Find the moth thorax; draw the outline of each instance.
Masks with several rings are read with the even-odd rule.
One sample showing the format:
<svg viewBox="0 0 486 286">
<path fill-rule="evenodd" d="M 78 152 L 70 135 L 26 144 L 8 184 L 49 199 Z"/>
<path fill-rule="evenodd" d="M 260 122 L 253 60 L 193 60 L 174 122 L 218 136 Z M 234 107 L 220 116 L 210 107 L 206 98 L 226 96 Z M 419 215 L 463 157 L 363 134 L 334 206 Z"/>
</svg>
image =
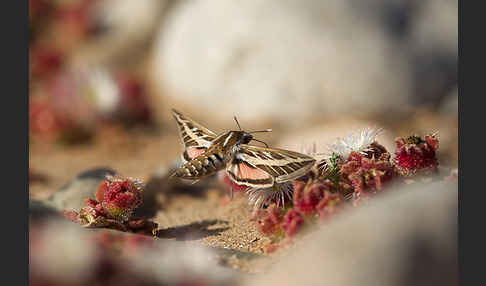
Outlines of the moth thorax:
<svg viewBox="0 0 486 286">
<path fill-rule="evenodd" d="M 236 158 L 236 154 L 241 150 L 241 146 L 239 144 L 235 144 L 234 147 L 233 145 L 230 151 L 231 152 L 229 157 L 230 159 L 230 161 L 238 160 L 242 161 L 238 158 Z"/>
</svg>

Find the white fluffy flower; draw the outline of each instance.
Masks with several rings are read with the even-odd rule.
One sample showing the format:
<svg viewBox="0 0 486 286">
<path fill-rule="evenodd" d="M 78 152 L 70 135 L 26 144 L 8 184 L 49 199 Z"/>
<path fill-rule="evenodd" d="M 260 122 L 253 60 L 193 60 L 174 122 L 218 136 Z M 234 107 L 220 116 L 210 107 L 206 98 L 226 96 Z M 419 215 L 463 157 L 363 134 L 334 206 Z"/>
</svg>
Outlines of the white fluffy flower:
<svg viewBox="0 0 486 286">
<path fill-rule="evenodd" d="M 265 205 L 271 204 L 269 203 L 274 202 L 279 206 L 283 207 L 285 203 L 285 197 L 292 198 L 292 194 L 293 188 L 291 182 L 287 182 L 282 184 L 276 184 L 272 187 L 268 188 L 251 188 L 246 191 L 249 197 L 248 203 L 253 206 L 255 210 L 261 208 Z"/>
<path fill-rule="evenodd" d="M 365 154 L 365 152 L 370 150 L 369 148 L 372 143 L 376 141 L 376 137 L 383 131 L 383 129 L 374 127 L 372 128 L 368 127 L 354 132 L 345 137 L 337 139 L 337 140 L 329 145 L 330 154 L 335 153 L 339 155 L 344 158 L 346 158 L 353 152 Z"/>
</svg>

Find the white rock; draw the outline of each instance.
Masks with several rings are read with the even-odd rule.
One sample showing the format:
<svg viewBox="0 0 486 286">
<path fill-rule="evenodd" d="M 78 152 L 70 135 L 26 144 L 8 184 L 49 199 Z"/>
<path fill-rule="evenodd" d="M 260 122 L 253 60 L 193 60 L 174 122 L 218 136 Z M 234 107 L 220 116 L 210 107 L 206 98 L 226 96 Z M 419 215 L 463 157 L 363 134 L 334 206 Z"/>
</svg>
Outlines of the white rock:
<svg viewBox="0 0 486 286">
<path fill-rule="evenodd" d="M 440 112 L 444 115 L 454 116 L 458 117 L 458 88 L 456 87 L 445 97 L 440 107 Z"/>
<path fill-rule="evenodd" d="M 160 86 L 160 94 L 168 95 L 208 111 L 215 116 L 231 117 L 234 113 L 243 114 L 248 119 L 270 116 L 292 124 L 308 118 L 316 113 L 333 113 L 352 112 L 356 114 L 386 110 L 392 112 L 402 109 L 407 104 L 408 82 L 405 60 L 391 49 L 385 36 L 368 19 L 349 12 L 351 8 L 342 0 L 322 1 L 251 1 L 186 1 L 175 7 L 159 34 L 155 49 L 154 74 Z"/>
<path fill-rule="evenodd" d="M 92 39 L 76 53 L 72 65 L 76 68 L 100 64 L 114 64 L 127 61 L 136 56 L 142 50 L 146 55 L 146 49 L 140 49 L 149 42 L 157 28 L 167 4 L 166 0 L 104 0 L 96 2 L 91 16 L 105 29 L 102 34 Z"/>
<path fill-rule="evenodd" d="M 415 43 L 415 49 L 423 49 L 441 51 L 445 51 L 450 53 L 457 54 L 458 34 L 458 2 L 450 0 L 429 0 L 423 2 L 423 5 L 417 16 L 417 20 L 412 23 L 412 29 L 410 42 Z"/>
</svg>

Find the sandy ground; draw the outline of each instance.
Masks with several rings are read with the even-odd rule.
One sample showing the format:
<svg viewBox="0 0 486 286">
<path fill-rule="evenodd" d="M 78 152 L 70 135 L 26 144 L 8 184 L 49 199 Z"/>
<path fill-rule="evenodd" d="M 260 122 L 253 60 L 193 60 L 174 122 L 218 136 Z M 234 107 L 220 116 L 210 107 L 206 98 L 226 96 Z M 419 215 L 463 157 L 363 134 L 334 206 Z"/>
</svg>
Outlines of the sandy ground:
<svg viewBox="0 0 486 286">
<path fill-rule="evenodd" d="M 171 165 L 180 155 L 181 148 L 175 127 L 169 114 L 165 114 L 161 125 L 155 130 L 133 130 L 128 133 L 116 128 L 108 129 L 98 136 L 89 144 L 74 146 L 46 145 L 35 142 L 30 145 L 30 167 L 37 173 L 45 177 L 44 181 L 32 181 L 29 188 L 30 198 L 44 199 L 85 170 L 96 167 L 111 167 L 122 175 L 139 178 L 147 182 L 161 167 Z M 263 271 L 272 261 L 263 251 L 264 247 L 270 243 L 270 239 L 261 235 L 257 230 L 255 224 L 249 220 L 250 209 L 243 194 L 236 195 L 231 202 L 228 196 L 221 188 L 211 188 L 201 193 L 192 195 L 186 193 L 171 195 L 171 199 L 162 202 L 161 208 L 154 219 L 159 225 L 159 238 L 185 241 L 189 243 L 200 243 L 213 248 L 222 254 L 221 263 L 244 272 L 255 273 Z M 394 124 L 389 127 L 400 131 L 415 130 L 432 124 L 451 126 L 451 134 L 457 134 L 457 119 L 444 118 L 432 113 L 425 113 L 404 124 Z M 439 157 L 449 165 L 457 166 L 457 138 L 446 140 Z M 275 136 L 269 142 L 275 142 Z"/>
<path fill-rule="evenodd" d="M 201 193 L 187 194 L 171 194 L 171 199 L 161 203 L 161 208 L 154 219 L 159 225 L 159 238 L 185 241 L 189 243 L 201 243 L 212 248 L 221 253 L 221 263 L 245 272 L 258 272 L 262 270 L 257 261 L 265 260 L 263 249 L 271 241 L 259 233 L 254 223 L 248 220 L 250 209 L 243 194 L 236 194 L 233 200 L 229 202 L 229 196 L 220 188 L 212 188 Z M 163 166 L 171 165 L 180 156 L 180 146 L 178 134 L 162 134 L 158 132 L 143 132 L 139 130 L 132 131 L 129 136 L 116 129 L 108 131 L 104 136 L 111 136 L 110 140 L 103 140 L 97 137 L 90 145 L 68 146 L 53 145 L 49 146 L 36 143 L 30 145 L 30 166 L 36 174 L 46 178 L 42 180 L 32 180 L 29 187 L 30 198 L 37 199 L 45 199 L 83 171 L 95 167 L 109 167 L 114 169 L 122 175 L 139 178 L 146 182 Z"/>
</svg>

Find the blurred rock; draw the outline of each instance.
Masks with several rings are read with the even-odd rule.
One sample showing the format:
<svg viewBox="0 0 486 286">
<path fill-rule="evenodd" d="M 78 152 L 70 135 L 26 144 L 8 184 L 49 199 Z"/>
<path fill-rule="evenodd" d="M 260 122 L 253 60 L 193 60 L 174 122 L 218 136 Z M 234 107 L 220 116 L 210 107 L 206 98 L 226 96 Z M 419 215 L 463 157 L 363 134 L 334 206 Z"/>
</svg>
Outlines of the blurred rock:
<svg viewBox="0 0 486 286">
<path fill-rule="evenodd" d="M 155 216 L 158 209 L 158 196 L 164 189 L 168 183 L 168 176 L 164 175 L 160 176 L 155 175 L 150 178 L 145 185 L 143 192 L 141 193 L 143 202 L 138 208 L 134 210 L 134 216 L 137 217 L 151 218 Z"/>
<path fill-rule="evenodd" d="M 33 285 L 37 282 L 53 280 L 60 284 L 46 284 L 49 285 L 65 285 L 73 283 L 77 281 L 89 280 L 94 274 L 95 263 L 98 258 L 95 243 L 90 243 L 88 233 L 72 223 L 61 219 L 57 220 L 55 219 L 43 224 L 31 224 L 29 231 L 29 274 L 30 284 Z"/>
<path fill-rule="evenodd" d="M 154 275 L 159 282 L 165 285 L 238 285 L 237 281 L 238 275 L 228 268 L 218 265 L 220 255 L 211 249 L 200 245 L 182 244 L 175 241 L 159 240 L 155 249 L 145 249 L 145 251 L 140 251 L 134 258 L 134 265 L 139 272 Z"/>
<path fill-rule="evenodd" d="M 458 5 L 457 1 L 447 0 L 428 0 L 424 1 L 416 0 L 373 0 L 369 1 L 349 0 L 344 2 L 350 3 L 348 12 L 349 17 L 358 18 L 373 24 L 376 29 L 385 36 L 396 56 L 406 58 L 409 66 L 410 80 L 409 84 L 411 89 L 410 97 L 413 103 L 417 105 L 429 104 L 436 107 L 447 94 L 449 89 L 457 84 Z"/>
<path fill-rule="evenodd" d="M 146 55 L 147 48 L 166 8 L 168 0 L 141 0 L 137 1 L 127 0 L 104 0 L 96 2 L 91 16 L 97 31 L 76 55 L 74 59 L 73 65 L 77 67 L 84 67 L 88 65 L 106 64 L 113 65 L 132 60 L 142 55 Z"/>
<path fill-rule="evenodd" d="M 413 87 L 414 101 L 418 104 L 428 104 L 437 106 L 457 83 L 458 39 L 458 2 L 451 0 L 430 0 L 426 1 L 422 1 L 420 6 L 411 25 L 411 32 L 404 45 L 410 53 L 413 76 Z"/>
<path fill-rule="evenodd" d="M 413 70 L 413 80 L 412 84 L 413 88 L 413 102 L 417 105 L 422 105 L 426 104 L 433 107 L 437 107 L 448 93 L 453 88 L 457 85 L 457 50 L 455 55 L 446 53 L 442 50 L 436 50 L 432 48 L 429 50 L 421 50 L 416 52 L 412 57 L 410 62 Z"/>
<path fill-rule="evenodd" d="M 217 264 L 219 255 L 206 247 L 144 236 L 103 229 L 96 229 L 90 230 L 84 229 L 70 222 L 59 220 L 53 220 L 43 224 L 34 224 L 30 226 L 29 245 L 29 277 L 31 285 L 234 285 L 237 274 L 232 271 Z"/>
<path fill-rule="evenodd" d="M 29 219 L 34 220 L 39 220 L 48 219 L 54 217 L 58 217 L 60 216 L 57 210 L 43 202 L 38 200 L 33 199 L 29 199 Z"/>
<path fill-rule="evenodd" d="M 398 190 L 390 190 L 371 204 L 342 214 L 316 232 L 302 238 L 295 249 L 291 249 L 269 272 L 247 282 L 247 285 L 322 285 L 323 281 L 329 285 L 343 286 L 352 285 L 398 285 L 458 285 L 457 236 L 457 187 L 457 182 L 441 182 L 418 186 L 411 185 Z"/>
<path fill-rule="evenodd" d="M 419 1 L 420 9 L 417 9 L 414 20 L 411 24 L 410 37 L 410 44 L 413 45 L 415 50 L 435 50 L 457 55 L 458 31 L 458 2 L 453 0 L 428 0 L 426 1 Z"/>
<path fill-rule="evenodd" d="M 180 1 L 172 10 L 158 35 L 153 74 L 160 86 L 160 93 L 180 100 L 182 104 L 190 104 L 211 112 L 216 118 L 233 116 L 236 111 L 249 119 L 274 118 L 283 120 L 285 124 L 294 124 L 315 114 L 366 114 L 380 112 L 395 116 L 408 112 L 413 104 L 438 104 L 451 87 L 457 83 L 457 2 L 436 0 L 422 1 L 396 1 L 376 0 L 364 2 L 359 0 L 309 1 L 255 1 Z"/>
<path fill-rule="evenodd" d="M 458 88 L 456 87 L 445 97 L 441 105 L 439 110 L 442 115 L 447 116 L 452 116 L 457 117 L 458 115 Z"/>
<path fill-rule="evenodd" d="M 180 158 L 178 160 L 169 165 L 162 165 L 155 171 L 147 182 L 142 193 L 144 202 L 134 213 L 135 216 L 151 217 L 155 216 L 157 210 L 163 208 L 169 204 L 171 200 L 181 195 L 185 195 L 197 197 L 204 197 L 206 194 L 209 188 L 217 186 L 216 175 L 212 175 L 196 183 L 191 180 L 185 180 L 177 178 L 169 178 L 181 164 Z"/>
<path fill-rule="evenodd" d="M 94 168 L 81 173 L 73 180 L 65 185 L 59 190 L 53 194 L 47 199 L 46 203 L 58 210 L 78 210 L 85 206 L 85 199 L 89 197 L 94 199 L 94 193 L 101 181 L 103 181 L 106 175 L 114 175 L 117 173 L 113 169 L 107 168 Z"/>
<path fill-rule="evenodd" d="M 378 28 L 382 29 L 384 33 L 388 34 L 392 38 L 398 41 L 406 39 L 408 36 L 412 27 L 413 22 L 424 1 L 410 0 L 395 0 L 391 1 L 385 0 L 370 0 L 365 2 L 358 0 L 349 0 L 354 12 L 358 12 L 356 16 L 366 17 L 370 21 L 374 21 Z"/>
<path fill-rule="evenodd" d="M 396 54 L 385 35 L 364 17 L 356 17 L 347 2 L 338 0 L 325 2 L 313 0 L 303 2 L 297 1 L 185 1 L 174 7 L 158 36 L 153 74 L 159 80 L 161 89 L 167 94 L 211 112 L 215 116 L 231 117 L 236 111 L 244 117 L 254 119 L 267 116 L 280 119 L 289 125 L 316 114 L 352 112 L 356 114 L 382 111 L 393 112 L 403 110 L 408 100 L 408 76 L 406 59 Z"/>
</svg>

